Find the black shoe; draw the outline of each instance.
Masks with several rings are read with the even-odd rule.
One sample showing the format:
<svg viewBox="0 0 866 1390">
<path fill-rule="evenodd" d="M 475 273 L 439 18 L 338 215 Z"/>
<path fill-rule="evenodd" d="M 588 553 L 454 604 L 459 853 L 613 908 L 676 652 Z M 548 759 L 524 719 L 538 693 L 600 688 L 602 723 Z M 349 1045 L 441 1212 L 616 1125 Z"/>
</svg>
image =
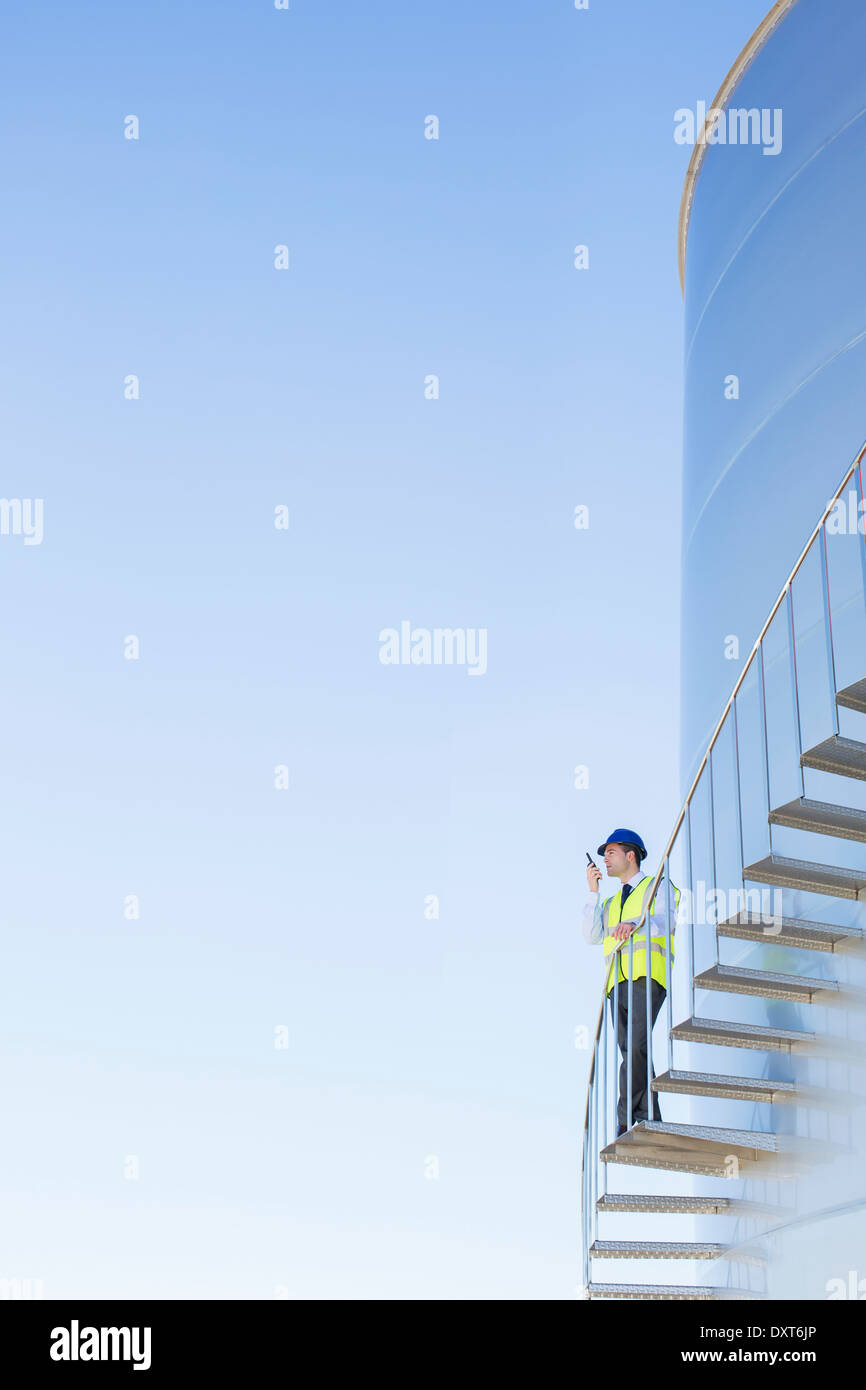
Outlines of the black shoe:
<svg viewBox="0 0 866 1390">
<path fill-rule="evenodd" d="M 623 1135 L 627 1132 L 627 1127 L 624 1125 L 618 1125 L 617 1132 L 617 1139 Z"/>
</svg>

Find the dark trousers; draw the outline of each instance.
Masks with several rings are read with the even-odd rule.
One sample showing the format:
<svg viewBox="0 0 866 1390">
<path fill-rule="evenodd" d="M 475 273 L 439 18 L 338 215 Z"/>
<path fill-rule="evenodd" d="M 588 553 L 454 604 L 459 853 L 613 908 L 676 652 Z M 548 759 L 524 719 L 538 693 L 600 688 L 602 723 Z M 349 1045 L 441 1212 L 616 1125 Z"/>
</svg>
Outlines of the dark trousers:
<svg viewBox="0 0 866 1390">
<path fill-rule="evenodd" d="M 634 1013 L 631 1044 L 632 1072 L 632 1123 L 648 1119 L 647 1092 L 647 1060 L 648 1046 L 651 1053 L 651 1034 L 648 1040 L 646 1022 L 646 978 L 633 980 L 632 1007 Z M 622 1058 L 619 1076 L 619 1092 L 617 1110 L 618 1126 L 626 1126 L 628 1122 L 627 1028 L 628 1022 L 628 981 L 620 981 L 618 988 L 617 1027 L 617 1040 Z M 656 980 L 651 980 L 651 1022 L 654 1023 L 667 992 Z M 658 1097 L 652 1093 L 652 1120 L 662 1120 Z M 608 996 L 612 1022 L 614 1017 L 614 989 Z M 651 1078 L 656 1074 L 651 1069 Z"/>
</svg>

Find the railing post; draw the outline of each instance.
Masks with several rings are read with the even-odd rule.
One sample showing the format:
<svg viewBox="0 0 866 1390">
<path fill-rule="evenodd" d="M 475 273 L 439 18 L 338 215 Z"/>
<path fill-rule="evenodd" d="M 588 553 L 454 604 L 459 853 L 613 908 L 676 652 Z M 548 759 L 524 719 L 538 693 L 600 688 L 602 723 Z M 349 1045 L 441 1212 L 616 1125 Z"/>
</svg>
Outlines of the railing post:
<svg viewBox="0 0 866 1390">
<path fill-rule="evenodd" d="M 801 785 L 801 796 L 805 798 L 805 770 L 802 763 L 802 756 L 803 750 L 796 649 L 796 642 L 793 605 L 793 581 L 787 587 L 787 606 L 789 633 L 789 650 L 792 686 L 795 724 L 797 736 L 798 763 Z"/>
<path fill-rule="evenodd" d="M 581 1241 L 582 1273 L 585 1294 L 589 1290 L 589 1259 L 588 1255 L 589 1245 L 588 1210 L 587 1193 L 589 1166 L 592 1160 L 592 1151 L 590 1147 L 589 1124 L 589 1117 L 587 1113 L 587 1119 L 584 1131 L 584 1157 L 583 1170 L 581 1176 Z"/>
<path fill-rule="evenodd" d="M 866 529 L 866 507 L 864 507 L 864 486 L 861 460 L 857 465 L 855 472 L 857 481 L 858 501 L 858 535 L 860 531 L 861 522 Z M 864 531 L 863 542 L 859 547 L 861 564 L 864 610 L 866 610 L 866 531 Z"/>
<path fill-rule="evenodd" d="M 695 987 L 694 983 L 696 967 L 695 956 L 694 924 L 695 910 L 695 889 L 692 847 L 691 818 L 691 803 L 687 800 L 686 807 L 688 871 L 691 909 L 689 913 L 689 1017 L 694 1017 L 695 1011 Z M 669 1036 L 669 1064 L 672 1068 L 672 1041 Z"/>
<path fill-rule="evenodd" d="M 598 1231 L 597 1194 L 597 1176 L 600 1163 L 600 1151 L 598 1141 L 598 1039 L 596 1038 L 593 1053 L 593 1074 L 594 1080 L 590 1110 L 590 1124 L 591 1146 L 590 1151 L 593 1157 L 590 1173 L 589 1207 L 590 1229 L 590 1244 L 597 1236 Z"/>
<path fill-rule="evenodd" d="M 822 581 L 822 592 L 824 607 L 824 624 L 835 733 L 838 737 L 840 730 L 839 709 L 836 698 L 837 694 L 837 687 L 830 593 L 828 556 L 826 541 L 826 527 L 822 524 L 819 536 L 820 557 Z"/>
<path fill-rule="evenodd" d="M 603 1147 L 607 1147 L 609 1141 L 607 1125 L 608 1118 L 607 1097 L 609 1086 L 608 1037 L 610 1024 L 607 1015 L 607 1002 L 606 997 L 603 1001 L 602 1027 L 604 1070 L 604 1088 L 602 1092 L 601 1106 L 603 1133 L 602 1139 Z M 602 1193 L 607 1194 L 607 1164 L 602 1164 Z M 614 1043 L 614 1058 L 616 1055 L 616 1049 Z"/>
<path fill-rule="evenodd" d="M 652 1038 L 653 1024 L 651 1014 L 651 988 L 652 984 L 651 961 L 651 914 L 653 903 L 645 904 L 644 928 L 645 956 L 645 1019 L 647 1046 L 646 1104 L 648 1124 L 652 1122 L 654 1114 L 651 1085 L 652 1073 Z"/>
<path fill-rule="evenodd" d="M 630 1130 L 633 1124 L 632 1087 L 633 1082 L 632 1049 L 633 1027 L 633 934 L 628 937 L 627 1005 L 626 1047 L 627 1065 L 626 1085 L 627 1099 L 627 1110 L 626 1129 Z"/>
<path fill-rule="evenodd" d="M 761 698 L 760 703 L 762 733 L 764 753 L 766 802 L 767 812 L 768 844 L 770 856 L 773 852 L 772 841 L 772 825 L 769 819 L 772 808 L 771 801 L 768 746 L 767 712 L 766 705 L 766 686 L 763 643 L 762 639 L 759 645 Z"/>
<path fill-rule="evenodd" d="M 619 1045 L 619 991 L 620 985 L 619 978 L 621 958 L 615 949 L 611 954 L 611 965 L 614 981 L 612 995 L 613 1054 L 616 1059 Z M 620 1085 L 619 1079 L 621 1067 L 625 1065 L 625 1056 L 617 1064 L 614 1071 L 614 1080 L 612 1100 L 612 1131 L 615 1137 L 618 1130 L 618 1104 Z"/>
<path fill-rule="evenodd" d="M 736 781 L 736 802 L 740 867 L 741 872 L 740 881 L 744 884 L 742 874 L 745 864 L 743 826 L 742 799 L 738 723 L 737 700 L 735 696 L 732 704 L 734 757 Z"/>
<path fill-rule="evenodd" d="M 717 867 L 715 821 L 713 763 L 713 751 L 712 746 L 708 751 L 709 802 L 710 818 L 711 858 L 712 880 L 712 891 L 716 891 L 718 887 L 717 880 Z M 714 939 L 714 964 L 719 965 L 719 952 L 718 935 L 716 931 Z"/>
<path fill-rule="evenodd" d="M 667 908 L 666 917 L 666 961 L 668 1036 L 668 1069 L 673 1070 L 672 1055 L 672 1042 L 671 1033 L 672 1029 L 673 971 L 672 937 L 675 929 L 672 925 L 672 914 L 675 909 L 675 898 L 670 877 L 670 868 L 669 855 L 665 855 L 665 862 L 666 904 Z"/>
</svg>

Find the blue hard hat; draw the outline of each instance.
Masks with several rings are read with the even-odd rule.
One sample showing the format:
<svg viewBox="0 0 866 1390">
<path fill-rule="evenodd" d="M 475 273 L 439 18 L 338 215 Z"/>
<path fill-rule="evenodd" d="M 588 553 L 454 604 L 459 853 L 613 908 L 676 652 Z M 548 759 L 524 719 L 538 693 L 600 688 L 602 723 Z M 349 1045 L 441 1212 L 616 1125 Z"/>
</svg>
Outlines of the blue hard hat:
<svg viewBox="0 0 866 1390">
<path fill-rule="evenodd" d="M 616 843 L 626 845 L 635 845 L 641 852 L 641 859 L 647 857 L 648 852 L 641 837 L 635 831 L 623 828 L 617 828 L 607 837 L 606 841 L 599 845 L 597 852 L 602 856 L 608 843 Z"/>
</svg>

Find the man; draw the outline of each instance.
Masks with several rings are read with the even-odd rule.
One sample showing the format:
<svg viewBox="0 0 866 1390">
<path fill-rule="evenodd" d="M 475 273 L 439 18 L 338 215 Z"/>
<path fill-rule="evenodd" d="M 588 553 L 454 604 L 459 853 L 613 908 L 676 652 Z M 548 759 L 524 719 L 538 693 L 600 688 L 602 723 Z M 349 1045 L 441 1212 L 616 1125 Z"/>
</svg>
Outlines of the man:
<svg viewBox="0 0 866 1390">
<path fill-rule="evenodd" d="M 584 908 L 584 933 L 589 944 L 603 943 L 608 966 L 605 986 L 621 1056 L 617 1113 L 617 1138 L 626 1132 L 628 1115 L 628 944 L 613 952 L 635 932 L 653 876 L 640 872 L 640 863 L 648 854 L 642 838 L 634 831 L 618 827 L 597 850 L 603 856 L 607 875 L 620 880 L 622 889 L 602 902 L 599 897 L 600 868 L 588 864 L 586 872 L 591 898 Z M 631 1106 L 633 1123 L 649 1119 L 647 1084 L 647 1054 L 651 1052 L 651 1030 L 667 992 L 666 927 L 668 912 L 666 886 L 661 879 L 650 914 L 633 944 L 633 1016 L 631 1042 L 632 1081 Z M 646 927 L 650 932 L 650 1000 L 651 1022 L 648 1036 L 646 1005 L 647 972 Z M 674 899 L 670 933 L 672 963 L 676 909 L 680 899 L 679 890 L 672 886 Z M 652 1093 L 652 1120 L 662 1120 L 658 1097 Z"/>
</svg>

